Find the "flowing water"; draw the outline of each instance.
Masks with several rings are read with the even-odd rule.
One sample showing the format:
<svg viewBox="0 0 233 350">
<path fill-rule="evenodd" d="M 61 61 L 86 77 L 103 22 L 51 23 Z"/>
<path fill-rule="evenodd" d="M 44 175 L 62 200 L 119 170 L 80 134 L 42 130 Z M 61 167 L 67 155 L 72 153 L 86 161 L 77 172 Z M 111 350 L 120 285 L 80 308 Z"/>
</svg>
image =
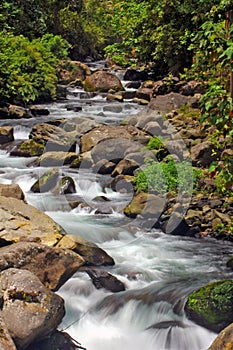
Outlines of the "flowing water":
<svg viewBox="0 0 233 350">
<path fill-rule="evenodd" d="M 67 332 L 89 350 L 206 350 L 217 335 L 189 321 L 183 311 L 185 299 L 191 291 L 211 281 L 233 277 L 232 273 L 226 268 L 226 263 L 233 251 L 232 247 L 229 243 L 212 240 L 203 240 L 167 235 L 158 230 L 148 230 L 137 227 L 133 221 L 127 221 L 122 213 L 122 209 L 129 203 L 132 197 L 128 194 L 114 192 L 108 186 L 109 179 L 98 176 L 90 171 L 65 168 L 60 170 L 63 174 L 72 176 L 75 181 L 77 193 L 73 195 L 33 194 L 29 189 L 40 174 L 47 169 L 28 166 L 34 159 L 10 157 L 7 149 L 0 150 L 0 183 L 18 183 L 25 192 L 28 203 L 44 211 L 63 227 L 68 233 L 77 234 L 96 243 L 105 250 L 114 258 L 116 265 L 106 269 L 126 285 L 126 291 L 114 294 L 103 289 L 98 291 L 93 285 L 88 275 L 78 272 L 57 291 L 65 299 L 66 315 L 59 328 Z M 39 122 L 62 117 L 70 118 L 77 116 L 77 112 L 67 111 L 67 105 L 74 104 L 80 108 L 78 115 L 91 118 L 106 124 L 118 124 L 126 115 L 136 113 L 140 107 L 129 101 L 122 103 L 107 103 L 104 96 L 87 95 L 80 89 L 70 89 L 69 100 L 45 106 L 51 111 L 49 116 L 40 118 Z M 26 139 L 33 124 L 38 123 L 38 119 L 13 121 L 16 140 Z M 70 203 L 81 197 L 89 206 L 78 206 L 73 209 Z M 108 201 L 97 202 L 101 195 Z M 7 125 L 10 121 L 1 121 L 1 125 Z"/>
</svg>

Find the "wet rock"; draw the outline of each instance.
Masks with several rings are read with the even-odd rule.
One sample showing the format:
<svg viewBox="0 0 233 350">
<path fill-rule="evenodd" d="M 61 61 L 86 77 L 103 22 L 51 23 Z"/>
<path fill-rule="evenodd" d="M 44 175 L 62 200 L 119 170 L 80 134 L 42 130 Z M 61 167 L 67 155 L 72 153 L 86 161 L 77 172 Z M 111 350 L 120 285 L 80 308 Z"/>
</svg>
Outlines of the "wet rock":
<svg viewBox="0 0 233 350">
<path fill-rule="evenodd" d="M 114 94 L 108 94 L 106 98 L 108 102 L 109 101 L 114 101 L 123 102 L 124 98 L 123 99 L 123 95 L 116 93 Z"/>
<path fill-rule="evenodd" d="M 161 228 L 165 233 L 173 235 L 177 235 L 186 236 L 190 234 L 190 227 L 187 223 L 183 217 L 183 215 L 177 212 L 173 212 L 171 216 L 166 220 L 165 220 L 161 226 Z"/>
<path fill-rule="evenodd" d="M 114 169 L 116 165 L 114 162 L 109 161 L 105 159 L 103 159 L 99 161 L 93 166 L 93 171 L 100 174 L 104 175 L 109 174 L 111 174 Z"/>
<path fill-rule="evenodd" d="M 144 88 L 140 88 L 136 91 L 136 95 L 135 97 L 139 99 L 144 100 L 150 101 L 152 93 L 152 89 L 143 87 Z"/>
<path fill-rule="evenodd" d="M 115 75 L 106 71 L 98 70 L 93 73 L 85 79 L 84 83 L 84 87 L 85 91 L 109 92 L 110 90 L 115 91 L 123 91 L 124 89 L 119 78 Z"/>
<path fill-rule="evenodd" d="M 18 242 L 23 239 L 27 241 L 31 241 L 38 242 L 45 244 L 49 246 L 53 246 L 63 237 L 64 231 L 61 227 L 57 224 L 48 216 L 32 206 L 24 203 L 24 201 L 13 198 L 0 196 L 0 227 L 1 235 L 0 244 L 1 246 L 13 243 Z"/>
<path fill-rule="evenodd" d="M 26 201 L 25 198 L 25 196 L 22 190 L 18 184 L 0 184 L 0 196 L 15 198 L 16 199 Z"/>
<path fill-rule="evenodd" d="M 233 350 L 233 324 L 230 324 L 228 327 L 224 328 L 216 338 L 212 344 L 208 349 L 209 350 Z"/>
<path fill-rule="evenodd" d="M 172 320 L 170 321 L 165 321 L 154 324 L 148 327 L 147 329 L 166 329 L 172 327 L 186 328 L 190 327 L 189 326 L 185 324 L 181 321 L 177 320 Z"/>
<path fill-rule="evenodd" d="M 46 288 L 34 274 L 29 271 L 12 268 L 1 272 L 0 288 L 2 296 L 2 306 L 1 315 L 3 318 L 7 328 L 17 347 L 22 348 L 26 347 L 34 340 L 45 336 L 56 329 L 60 323 L 65 313 L 63 299 Z"/>
<path fill-rule="evenodd" d="M 86 350 L 86 349 L 82 347 L 80 343 L 79 343 L 71 337 L 68 333 L 56 330 L 56 331 L 50 334 L 44 339 L 40 341 L 32 343 L 26 350 L 77 350 L 79 349 Z"/>
<path fill-rule="evenodd" d="M 62 194 L 60 195 L 67 194 L 72 194 L 76 193 L 76 189 L 74 180 L 69 176 L 63 176 L 59 181 L 57 184 L 56 188 L 53 189 L 53 193 L 58 194 Z"/>
<path fill-rule="evenodd" d="M 47 192 L 56 187 L 58 180 L 59 175 L 59 171 L 56 169 L 50 169 L 44 173 L 32 186 L 30 190 L 34 193 L 43 193 Z"/>
<path fill-rule="evenodd" d="M 62 248 L 65 249 L 70 249 L 82 256 L 86 262 L 85 265 L 92 265 L 96 266 L 105 265 L 114 265 L 114 261 L 104 250 L 100 248 L 95 244 L 77 235 L 69 235 L 71 234 L 64 236 L 59 242 L 57 246 Z"/>
<path fill-rule="evenodd" d="M 148 79 L 148 72 L 144 71 L 140 71 L 135 69 L 130 69 L 132 68 L 128 69 L 127 70 L 124 75 L 123 79 L 127 81 L 144 81 Z"/>
<path fill-rule="evenodd" d="M 76 160 L 77 161 L 79 161 L 79 157 L 76 153 L 72 152 L 66 152 L 60 151 L 56 152 L 50 151 L 52 152 L 47 152 L 42 155 L 42 156 L 38 158 L 37 163 L 41 166 L 48 167 L 55 166 L 59 166 L 59 167 L 64 165 L 71 164 Z"/>
<path fill-rule="evenodd" d="M 206 141 L 196 145 L 191 148 L 191 153 L 192 161 L 194 165 L 201 166 L 205 167 L 210 165 L 213 161 L 217 160 L 220 154 L 220 151 L 216 150 L 215 148 L 210 142 Z"/>
<path fill-rule="evenodd" d="M 133 184 L 135 179 L 135 177 L 134 176 L 122 175 L 118 175 L 111 181 L 110 185 L 111 189 L 117 192 L 127 192 L 131 193 L 134 192 Z"/>
<path fill-rule="evenodd" d="M 10 153 L 11 156 L 26 157 L 31 157 L 38 156 L 42 155 L 45 149 L 45 145 L 44 144 L 31 139 L 30 140 L 26 140 L 21 143 L 17 145 L 13 149 Z"/>
<path fill-rule="evenodd" d="M 133 103 L 134 102 L 140 105 L 148 105 L 149 101 L 146 99 L 141 99 L 136 97 L 133 99 Z"/>
<path fill-rule="evenodd" d="M 8 143 L 14 141 L 13 128 L 12 126 L 1 126 L 0 129 L 0 144 L 3 144 Z"/>
<path fill-rule="evenodd" d="M 128 82 L 125 86 L 126 88 L 131 89 L 136 89 L 140 88 L 141 84 L 141 81 L 132 81 Z"/>
<path fill-rule="evenodd" d="M 76 147 L 76 134 L 72 132 L 67 132 L 61 128 L 55 125 L 52 125 L 48 123 L 44 123 L 40 124 L 34 125 L 30 133 L 29 138 L 32 139 L 37 142 L 42 143 L 46 146 L 46 151 L 63 151 L 70 152 L 75 151 Z"/>
<path fill-rule="evenodd" d="M 165 199 L 153 194 L 149 194 L 145 193 L 141 192 L 143 193 L 136 194 L 131 202 L 124 210 L 124 214 L 129 217 L 134 218 L 138 215 L 145 218 L 151 217 L 158 220 L 163 211 L 165 204 Z"/>
<path fill-rule="evenodd" d="M 81 62 L 77 61 L 72 61 L 68 60 L 66 61 L 62 61 L 59 65 L 57 71 L 59 79 L 59 82 L 66 85 L 73 82 L 78 81 L 83 81 L 85 80 L 87 76 L 91 74 L 91 71 L 87 65 Z"/>
<path fill-rule="evenodd" d="M 187 301 L 185 305 L 185 311 L 187 315 L 190 319 L 198 324 L 211 330 L 215 332 L 219 332 L 233 322 L 233 280 L 224 280 L 211 283 L 195 291 L 189 295 Z"/>
<path fill-rule="evenodd" d="M 0 270 L 5 270 L 11 267 L 28 270 L 35 274 L 45 286 L 51 290 L 55 291 L 59 289 L 78 269 L 81 266 L 85 263 L 84 259 L 76 253 L 70 250 L 65 250 L 61 248 L 53 248 L 42 244 L 31 242 L 19 242 L 6 247 L 0 248 Z"/>
<path fill-rule="evenodd" d="M 33 116 L 46 116 L 50 114 L 49 110 L 46 108 L 45 108 L 38 106 L 30 106 L 30 112 L 31 112 Z"/>
<path fill-rule="evenodd" d="M 125 286 L 121 281 L 111 274 L 103 270 L 95 268 L 91 268 L 83 267 L 78 271 L 85 271 L 90 277 L 91 278 L 94 285 L 97 289 L 99 289 L 103 288 L 114 293 L 120 292 L 125 290 Z"/>
</svg>

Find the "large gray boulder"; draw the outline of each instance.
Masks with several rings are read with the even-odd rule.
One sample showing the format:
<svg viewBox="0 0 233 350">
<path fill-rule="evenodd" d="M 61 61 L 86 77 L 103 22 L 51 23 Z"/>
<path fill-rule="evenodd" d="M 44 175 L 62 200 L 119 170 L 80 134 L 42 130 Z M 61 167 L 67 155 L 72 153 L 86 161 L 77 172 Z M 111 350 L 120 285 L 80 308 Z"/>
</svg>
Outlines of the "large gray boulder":
<svg viewBox="0 0 233 350">
<path fill-rule="evenodd" d="M 0 314 L 3 319 L 10 334 L 18 348 L 24 348 L 36 339 L 39 339 L 44 337 L 56 329 L 60 323 L 65 313 L 64 304 L 63 299 L 46 288 L 36 276 L 30 271 L 11 268 L 0 273 L 0 286 L 2 305 Z"/>
<path fill-rule="evenodd" d="M 54 291 L 59 289 L 85 262 L 83 258 L 76 253 L 70 250 L 60 248 L 50 247 L 42 244 L 31 242 L 21 242 L 0 248 L 0 270 L 5 270 L 11 267 L 28 270 L 34 273 L 47 288 Z"/>
<path fill-rule="evenodd" d="M 45 145 L 47 151 L 63 151 L 70 152 L 75 151 L 76 147 L 76 133 L 72 132 L 68 132 L 62 129 L 61 127 L 47 123 L 44 123 L 40 124 L 34 125 L 29 135 L 29 139 L 32 139 L 37 142 L 42 143 Z"/>
<path fill-rule="evenodd" d="M 96 71 L 85 79 L 84 83 L 84 87 L 85 91 L 90 91 L 107 92 L 111 90 L 116 91 L 123 91 L 124 89 L 120 80 L 117 76 L 111 73 L 105 71 L 99 70 L 97 71 Z"/>
</svg>

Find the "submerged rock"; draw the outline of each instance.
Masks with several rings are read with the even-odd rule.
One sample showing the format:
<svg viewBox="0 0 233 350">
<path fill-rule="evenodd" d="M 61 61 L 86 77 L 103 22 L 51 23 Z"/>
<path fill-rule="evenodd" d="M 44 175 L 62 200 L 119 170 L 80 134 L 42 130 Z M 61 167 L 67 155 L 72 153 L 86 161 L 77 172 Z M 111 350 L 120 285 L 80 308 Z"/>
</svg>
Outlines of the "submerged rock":
<svg viewBox="0 0 233 350">
<path fill-rule="evenodd" d="M 219 332 L 233 322 L 233 280 L 224 280 L 215 282 L 209 284 L 204 287 L 200 288 L 189 295 L 185 306 L 185 310 L 188 317 L 193 321 L 215 332 Z"/>
</svg>

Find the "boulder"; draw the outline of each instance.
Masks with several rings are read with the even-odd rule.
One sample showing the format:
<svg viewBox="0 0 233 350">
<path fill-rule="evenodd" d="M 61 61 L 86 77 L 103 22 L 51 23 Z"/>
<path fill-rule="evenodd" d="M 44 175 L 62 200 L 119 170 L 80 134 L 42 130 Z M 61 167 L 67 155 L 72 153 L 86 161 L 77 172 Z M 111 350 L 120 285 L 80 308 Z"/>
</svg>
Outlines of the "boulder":
<svg viewBox="0 0 233 350">
<path fill-rule="evenodd" d="M 72 194 L 76 193 L 76 189 L 74 180 L 69 176 L 62 176 L 57 185 L 53 190 L 52 192 L 55 194 L 65 195 L 66 194 Z"/>
<path fill-rule="evenodd" d="M 43 143 L 35 141 L 36 140 L 30 139 L 28 140 L 26 140 L 17 145 L 13 149 L 10 153 L 11 156 L 26 157 L 33 157 L 42 155 L 45 149 L 45 145 Z"/>
<path fill-rule="evenodd" d="M 111 181 L 110 186 L 113 191 L 120 192 L 127 192 L 131 193 L 134 192 L 133 184 L 135 179 L 135 177 L 134 176 L 122 175 L 118 175 Z"/>
<path fill-rule="evenodd" d="M 59 152 L 53 151 L 52 151 L 44 153 L 41 157 L 38 158 L 37 162 L 40 166 L 49 167 L 54 166 L 58 166 L 60 167 L 64 165 L 70 164 L 75 161 L 79 161 L 79 156 L 74 152 L 69 152 L 57 151 Z"/>
<path fill-rule="evenodd" d="M 24 348 L 37 339 L 44 337 L 56 329 L 59 324 L 60 324 L 65 312 L 63 299 L 59 296 L 48 290 L 32 272 L 25 270 L 11 268 L 1 272 L 0 287 L 2 298 L 1 315 L 5 323 L 7 328 L 17 347 Z"/>
<path fill-rule="evenodd" d="M 34 193 L 44 193 L 49 191 L 55 188 L 57 184 L 59 175 L 59 173 L 58 169 L 54 168 L 56 169 L 50 169 L 43 174 L 36 182 L 32 185 L 30 190 Z"/>
<path fill-rule="evenodd" d="M 180 107 L 184 105 L 188 105 L 195 106 L 195 102 L 196 104 L 199 99 L 197 97 L 191 96 L 185 96 L 178 93 L 171 92 L 165 95 L 159 95 L 154 98 L 152 98 L 148 106 L 151 109 L 166 113 L 172 110 L 177 109 Z"/>
<path fill-rule="evenodd" d="M 63 237 L 64 231 L 61 227 L 57 224 L 48 216 L 34 207 L 30 205 L 26 204 L 21 200 L 13 198 L 0 196 L 0 227 L 1 235 L 0 244 L 1 246 L 13 243 L 18 242 L 23 239 L 29 241 L 34 241 L 39 242 L 45 244 L 49 246 L 55 246 L 58 241 Z"/>
<path fill-rule="evenodd" d="M 28 270 L 35 274 L 47 288 L 54 291 L 58 290 L 78 269 L 81 266 L 85 263 L 84 259 L 76 253 L 70 250 L 65 250 L 61 248 L 56 248 L 33 242 L 19 242 L 5 247 L 0 248 L 0 270 L 6 270 L 11 267 L 21 269 Z"/>
<path fill-rule="evenodd" d="M 101 175 L 111 174 L 114 169 L 116 165 L 115 163 L 107 160 L 105 159 L 101 159 L 103 160 L 99 160 L 92 168 L 95 173 L 103 174 Z"/>
<path fill-rule="evenodd" d="M 69 152 L 75 151 L 76 147 L 76 134 L 73 132 L 67 132 L 58 126 L 49 124 L 50 123 L 44 123 L 40 124 L 34 125 L 29 135 L 29 139 L 33 139 L 35 141 L 39 143 L 43 143 L 46 147 L 46 151 L 67 151 L 65 152 L 71 151 Z"/>
<path fill-rule="evenodd" d="M 14 141 L 13 131 L 13 127 L 11 126 L 1 126 L 0 129 L 0 144 L 3 144 Z"/>
<path fill-rule="evenodd" d="M 0 327 L 1 333 L 0 340 L 0 349 L 3 350 L 17 350 L 15 344 L 12 339 L 6 326 L 4 321 L 1 316 L 0 319 Z"/>
<path fill-rule="evenodd" d="M 233 323 L 227 327 L 222 330 L 208 349 L 209 350 L 233 350 Z"/>
<path fill-rule="evenodd" d="M 147 143 L 150 137 L 145 133 L 137 128 L 131 125 L 110 126 L 106 125 L 101 126 L 93 129 L 89 132 L 82 136 L 80 142 L 81 152 L 85 152 L 90 150 L 101 141 L 104 141 L 108 139 L 126 139 L 138 142 L 145 144 Z"/>
<path fill-rule="evenodd" d="M 165 204 L 165 199 L 153 194 L 150 194 L 142 192 L 143 193 L 136 194 L 131 202 L 124 210 L 124 214 L 129 217 L 134 218 L 138 216 L 136 215 L 139 215 L 145 218 L 149 218 L 150 217 L 157 220 L 159 218 L 163 211 Z"/>
<path fill-rule="evenodd" d="M 143 87 L 144 88 L 139 88 L 136 92 L 136 96 L 135 96 L 136 98 L 145 100 L 150 101 L 152 93 L 152 89 Z"/>
<path fill-rule="evenodd" d="M 79 137 L 95 128 L 100 126 L 100 124 L 94 120 L 88 118 L 82 117 L 76 117 L 78 118 L 73 118 L 68 122 L 71 123 L 74 125 L 75 134 L 76 132 L 77 137 Z M 65 129 L 67 124 L 67 122 L 63 128 Z"/>
<path fill-rule="evenodd" d="M 133 160 L 129 159 L 122 159 L 116 166 L 112 173 L 112 176 L 115 177 L 118 175 L 128 175 L 132 176 L 134 175 L 134 171 L 139 167 L 139 164 Z"/>
<path fill-rule="evenodd" d="M 148 72 L 143 70 L 141 71 L 135 69 L 129 68 L 131 69 L 127 69 L 124 75 L 123 80 L 130 81 L 144 81 L 148 79 Z"/>
<path fill-rule="evenodd" d="M 233 280 L 225 280 L 221 281 L 213 282 L 205 286 L 200 288 L 189 295 L 187 301 L 185 305 L 185 311 L 187 315 L 190 319 L 198 324 L 211 330 L 215 332 L 219 332 L 233 322 Z"/>
<path fill-rule="evenodd" d="M 79 81 L 81 82 L 85 80 L 87 76 L 91 74 L 91 71 L 89 67 L 85 64 L 81 62 L 77 61 L 72 61 L 68 60 L 66 61 L 62 61 L 59 65 L 57 71 L 59 82 L 66 85 L 70 83 L 73 83 Z"/>
<path fill-rule="evenodd" d="M 18 119 L 31 118 L 32 116 L 32 115 L 29 110 L 20 106 L 14 105 L 9 105 L 8 108 L 8 118 L 11 119 Z"/>
<path fill-rule="evenodd" d="M 115 75 L 105 71 L 100 70 L 96 71 L 85 79 L 84 83 L 84 87 L 85 91 L 96 91 L 100 92 L 119 91 L 125 90 L 124 89 L 119 78 Z"/>
<path fill-rule="evenodd" d="M 220 154 L 220 151 L 216 150 L 214 146 L 210 142 L 206 141 L 199 143 L 192 147 L 191 150 L 191 156 L 193 164 L 197 166 L 201 166 L 205 167 L 210 165 L 213 161 L 217 160 Z"/>
<path fill-rule="evenodd" d="M 31 112 L 33 116 L 37 117 L 38 116 L 46 116 L 50 114 L 49 110 L 46 108 L 45 108 L 38 106 L 30 106 L 30 112 Z"/>
<path fill-rule="evenodd" d="M 85 261 L 86 261 L 85 265 L 93 265 L 97 266 L 104 265 L 114 265 L 114 261 L 103 249 L 99 248 L 96 244 L 86 240 L 83 238 L 77 235 L 72 235 L 68 234 L 61 239 L 57 245 L 57 247 L 60 247 L 64 249 L 68 249 L 72 250 L 82 256 Z"/>
<path fill-rule="evenodd" d="M 8 197 L 13 198 L 20 200 L 26 201 L 25 200 L 25 196 L 22 190 L 18 184 L 0 184 L 0 196 Z"/>
<path fill-rule="evenodd" d="M 94 285 L 97 289 L 99 289 L 103 288 L 114 293 L 124 291 L 125 289 L 125 285 L 121 281 L 111 274 L 103 270 L 97 268 L 83 267 L 82 268 L 78 270 L 85 271 L 90 277 L 91 278 Z"/>
</svg>

